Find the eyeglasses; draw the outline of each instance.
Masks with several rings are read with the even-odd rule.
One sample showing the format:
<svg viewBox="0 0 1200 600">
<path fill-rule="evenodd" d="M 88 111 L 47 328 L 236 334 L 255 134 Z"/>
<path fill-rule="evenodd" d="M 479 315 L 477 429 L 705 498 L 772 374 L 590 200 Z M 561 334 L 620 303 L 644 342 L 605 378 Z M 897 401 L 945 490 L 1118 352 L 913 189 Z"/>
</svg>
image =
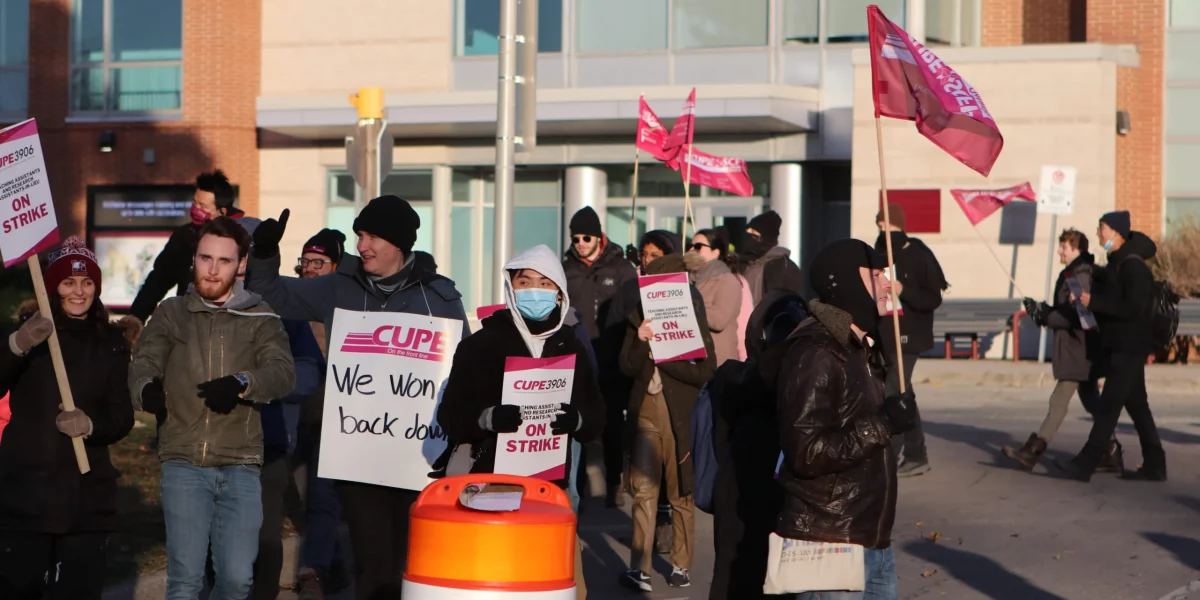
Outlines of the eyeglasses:
<svg viewBox="0 0 1200 600">
<path fill-rule="evenodd" d="M 581 236 L 572 236 L 572 240 L 574 244 L 585 243 L 591 243 L 593 239 L 593 236 L 587 235 L 583 235 Z"/>
<path fill-rule="evenodd" d="M 297 264 L 300 269 L 304 269 L 311 265 L 315 269 L 320 270 L 328 263 L 332 264 L 332 262 L 322 258 L 311 259 L 299 258 Z"/>
<path fill-rule="evenodd" d="M 713 248 L 710 245 L 702 243 L 694 243 L 690 246 L 692 250 L 698 252 L 705 248 Z"/>
</svg>

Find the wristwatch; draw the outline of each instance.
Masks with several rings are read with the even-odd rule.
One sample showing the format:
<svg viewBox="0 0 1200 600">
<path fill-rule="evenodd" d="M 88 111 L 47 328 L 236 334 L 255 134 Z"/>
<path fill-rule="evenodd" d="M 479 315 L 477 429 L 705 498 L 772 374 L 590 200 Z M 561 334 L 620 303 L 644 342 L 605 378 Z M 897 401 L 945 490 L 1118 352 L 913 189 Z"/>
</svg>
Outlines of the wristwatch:
<svg viewBox="0 0 1200 600">
<path fill-rule="evenodd" d="M 238 395 L 240 396 L 245 393 L 248 389 L 250 385 L 250 380 L 247 374 L 239 372 L 233 375 L 242 385 L 242 393 Z"/>
</svg>

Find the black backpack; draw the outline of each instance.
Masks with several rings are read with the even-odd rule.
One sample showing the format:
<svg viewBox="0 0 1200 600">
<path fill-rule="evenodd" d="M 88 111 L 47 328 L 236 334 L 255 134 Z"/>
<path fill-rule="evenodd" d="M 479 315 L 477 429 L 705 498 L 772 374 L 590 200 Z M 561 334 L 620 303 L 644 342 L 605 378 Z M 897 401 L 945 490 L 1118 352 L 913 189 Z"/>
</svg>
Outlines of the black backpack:
<svg viewBox="0 0 1200 600">
<path fill-rule="evenodd" d="M 1176 336 L 1179 322 L 1179 310 L 1180 296 L 1173 289 L 1170 283 L 1164 280 L 1154 280 L 1152 287 L 1153 292 L 1151 306 L 1151 336 L 1156 350 L 1165 348 L 1172 344 Z M 1132 259 L 1144 260 L 1138 256 L 1130 256 L 1125 259 L 1126 261 Z"/>
</svg>

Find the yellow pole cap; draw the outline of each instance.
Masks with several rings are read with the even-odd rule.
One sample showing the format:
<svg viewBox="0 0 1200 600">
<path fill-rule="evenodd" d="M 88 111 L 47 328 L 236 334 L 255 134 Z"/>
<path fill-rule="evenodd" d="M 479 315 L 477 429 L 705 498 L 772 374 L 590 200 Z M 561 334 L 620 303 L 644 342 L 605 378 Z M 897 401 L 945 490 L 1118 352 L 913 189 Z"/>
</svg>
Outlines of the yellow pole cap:
<svg viewBox="0 0 1200 600">
<path fill-rule="evenodd" d="M 359 118 L 364 119 L 382 119 L 384 116 L 384 92 L 382 88 L 360 88 L 358 92 L 349 96 L 349 102 L 357 108 Z"/>
</svg>

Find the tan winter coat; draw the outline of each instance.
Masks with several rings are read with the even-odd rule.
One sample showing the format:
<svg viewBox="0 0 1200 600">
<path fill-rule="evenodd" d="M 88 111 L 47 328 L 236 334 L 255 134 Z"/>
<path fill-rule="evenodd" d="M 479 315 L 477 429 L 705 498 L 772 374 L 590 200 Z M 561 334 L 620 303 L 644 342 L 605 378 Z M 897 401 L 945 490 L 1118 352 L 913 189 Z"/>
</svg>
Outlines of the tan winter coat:
<svg viewBox="0 0 1200 600">
<path fill-rule="evenodd" d="M 700 266 L 693 271 L 693 281 L 703 298 L 707 315 L 707 324 L 711 332 L 715 348 L 718 367 L 728 359 L 739 360 L 739 335 L 738 318 L 740 313 L 743 297 L 741 284 L 737 276 L 733 274 L 725 263 L 719 260 L 712 260 Z M 694 265 L 698 255 L 688 252 L 688 262 L 689 269 Z"/>
</svg>

